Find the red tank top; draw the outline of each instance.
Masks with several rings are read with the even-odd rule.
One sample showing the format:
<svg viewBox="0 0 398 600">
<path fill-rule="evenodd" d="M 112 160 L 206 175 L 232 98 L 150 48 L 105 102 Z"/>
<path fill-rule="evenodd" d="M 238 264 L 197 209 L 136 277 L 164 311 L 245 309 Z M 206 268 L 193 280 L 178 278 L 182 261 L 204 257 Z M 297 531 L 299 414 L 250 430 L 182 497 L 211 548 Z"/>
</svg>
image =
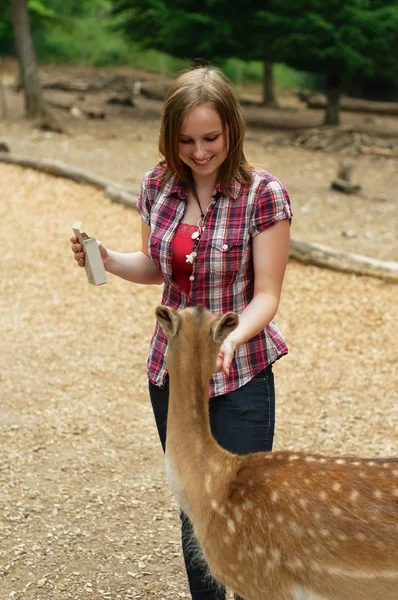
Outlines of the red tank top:
<svg viewBox="0 0 398 600">
<path fill-rule="evenodd" d="M 191 286 L 191 282 L 189 278 L 191 276 L 193 267 L 191 263 L 186 263 L 186 256 L 190 254 L 192 250 L 194 242 L 191 237 L 192 233 L 198 230 L 198 226 L 184 223 L 180 223 L 177 227 L 172 245 L 172 276 L 175 283 L 189 296 Z"/>
</svg>

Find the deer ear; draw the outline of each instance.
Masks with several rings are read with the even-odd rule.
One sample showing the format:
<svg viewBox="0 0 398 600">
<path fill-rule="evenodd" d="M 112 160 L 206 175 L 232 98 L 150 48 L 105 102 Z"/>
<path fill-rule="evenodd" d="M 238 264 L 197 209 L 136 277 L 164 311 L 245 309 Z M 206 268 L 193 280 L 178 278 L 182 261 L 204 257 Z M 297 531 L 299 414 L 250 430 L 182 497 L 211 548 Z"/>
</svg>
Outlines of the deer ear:
<svg viewBox="0 0 398 600">
<path fill-rule="evenodd" d="M 155 310 L 155 315 L 159 323 L 167 336 L 175 336 L 178 331 L 180 323 L 180 317 L 177 311 L 169 307 L 163 306 L 158 306 Z"/>
<path fill-rule="evenodd" d="M 232 331 L 236 328 L 239 322 L 239 319 L 237 314 L 233 312 L 228 312 L 220 317 L 212 326 L 212 333 L 214 342 L 221 344 L 228 335 Z"/>
</svg>

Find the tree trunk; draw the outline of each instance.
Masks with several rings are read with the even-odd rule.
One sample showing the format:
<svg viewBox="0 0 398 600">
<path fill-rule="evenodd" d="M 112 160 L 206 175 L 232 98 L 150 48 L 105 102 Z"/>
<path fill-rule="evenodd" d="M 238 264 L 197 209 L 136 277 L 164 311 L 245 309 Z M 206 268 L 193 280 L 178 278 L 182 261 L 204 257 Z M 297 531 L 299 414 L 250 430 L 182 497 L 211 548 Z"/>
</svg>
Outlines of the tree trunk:
<svg viewBox="0 0 398 600">
<path fill-rule="evenodd" d="M 269 107 L 277 107 L 278 105 L 275 94 L 274 80 L 273 73 L 273 67 L 272 62 L 265 59 L 263 65 L 263 96 L 262 105 Z"/>
<path fill-rule="evenodd" d="M 42 117 L 44 110 L 44 101 L 42 95 L 34 47 L 31 34 L 29 15 L 27 5 L 27 0 L 10 0 L 12 18 L 16 47 L 20 63 L 25 97 L 25 113 L 27 118 L 33 118 Z"/>
<path fill-rule="evenodd" d="M 1 113 L 1 117 L 5 119 L 9 118 L 8 117 L 8 111 L 7 106 L 4 89 L 3 76 L 2 66 L 1 57 L 0 60 L 0 97 Z"/>
<path fill-rule="evenodd" d="M 327 103 L 324 120 L 324 125 L 340 125 L 340 109 L 339 105 L 340 101 L 340 97 L 342 93 L 342 81 L 339 75 L 329 73 L 327 76 L 326 91 L 327 99 Z"/>
</svg>

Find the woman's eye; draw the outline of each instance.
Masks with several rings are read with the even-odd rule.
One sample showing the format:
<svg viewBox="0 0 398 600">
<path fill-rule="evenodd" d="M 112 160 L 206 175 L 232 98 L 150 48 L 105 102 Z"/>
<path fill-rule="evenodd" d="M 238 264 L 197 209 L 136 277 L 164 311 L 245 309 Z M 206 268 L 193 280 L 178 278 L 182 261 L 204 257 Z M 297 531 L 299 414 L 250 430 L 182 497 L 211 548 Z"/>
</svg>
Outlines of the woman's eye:
<svg viewBox="0 0 398 600">
<path fill-rule="evenodd" d="M 216 141 L 219 137 L 218 133 L 217 135 L 212 137 L 207 137 L 203 139 L 207 142 L 212 142 Z M 190 144 L 194 142 L 190 139 L 180 139 L 180 143 L 183 144 Z"/>
</svg>

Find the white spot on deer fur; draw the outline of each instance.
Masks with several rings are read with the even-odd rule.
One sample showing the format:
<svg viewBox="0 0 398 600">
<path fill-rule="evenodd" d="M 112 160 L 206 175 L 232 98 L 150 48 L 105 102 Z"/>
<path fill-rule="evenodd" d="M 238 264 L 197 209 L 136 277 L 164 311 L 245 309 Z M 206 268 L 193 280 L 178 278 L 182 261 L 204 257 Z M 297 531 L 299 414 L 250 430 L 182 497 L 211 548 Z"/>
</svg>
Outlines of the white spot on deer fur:
<svg viewBox="0 0 398 600">
<path fill-rule="evenodd" d="M 298 460 L 300 457 L 298 455 L 292 454 L 294 455 L 290 455 L 288 459 L 289 461 Z"/>
<path fill-rule="evenodd" d="M 227 544 L 227 545 L 231 543 L 231 537 L 227 535 L 226 534 L 223 538 L 225 544 Z"/>
<path fill-rule="evenodd" d="M 217 511 L 219 507 L 218 503 L 216 502 L 218 501 L 212 500 L 211 503 L 211 507 L 215 510 Z"/>
<path fill-rule="evenodd" d="M 317 537 L 316 533 L 315 532 L 312 528 L 309 528 L 307 531 L 308 535 L 313 538 Z"/>
<path fill-rule="evenodd" d="M 330 533 L 329 531 L 325 529 L 321 529 L 320 533 L 322 537 L 327 537 L 331 534 Z"/>
<path fill-rule="evenodd" d="M 314 514 L 314 516 L 316 520 L 320 520 L 321 519 L 321 515 L 317 510 Z"/>
<path fill-rule="evenodd" d="M 393 495 L 394 496 L 398 496 L 398 488 L 395 488 L 392 493 Z"/>
<path fill-rule="evenodd" d="M 341 516 L 342 512 L 343 512 L 340 508 L 336 507 L 332 507 L 332 513 L 336 516 Z"/>
<path fill-rule="evenodd" d="M 362 533 L 357 533 L 356 535 L 356 539 L 358 539 L 360 541 L 364 541 L 366 538 L 366 536 Z"/>
<path fill-rule="evenodd" d="M 340 541 L 346 541 L 347 539 L 347 535 L 343 533 L 339 533 L 341 534 L 337 534 L 339 535 L 337 536 Z"/>
<path fill-rule="evenodd" d="M 241 562 L 243 559 L 243 554 L 241 550 L 239 550 L 237 554 L 238 561 Z"/>
<path fill-rule="evenodd" d="M 306 508 L 308 504 L 308 500 L 304 498 L 300 498 L 299 503 L 303 508 Z"/>
<path fill-rule="evenodd" d="M 278 523 L 282 523 L 284 520 L 284 518 L 282 514 L 278 513 L 276 516 L 276 520 Z"/>
<path fill-rule="evenodd" d="M 308 486 L 311 482 L 311 480 L 307 478 L 305 478 L 304 481 Z"/>
<path fill-rule="evenodd" d="M 303 534 L 303 528 L 297 523 L 293 521 L 291 522 L 290 523 L 290 527 L 295 535 L 298 537 L 302 536 Z"/>
<path fill-rule="evenodd" d="M 379 490 L 375 490 L 373 496 L 374 494 L 374 497 L 378 499 L 382 499 L 383 497 L 383 493 Z"/>
<path fill-rule="evenodd" d="M 367 476 L 367 475 L 364 471 L 360 471 L 359 473 L 359 477 L 364 478 L 368 477 Z"/>
<path fill-rule="evenodd" d="M 306 456 L 305 458 L 305 462 L 314 462 L 316 459 L 312 456 Z"/>
<path fill-rule="evenodd" d="M 359 494 L 357 490 L 353 490 L 350 495 L 350 500 L 355 501 L 359 496 Z"/>
<path fill-rule="evenodd" d="M 373 461 L 370 461 L 366 464 L 369 466 L 377 466 L 377 463 Z"/>
<path fill-rule="evenodd" d="M 210 490 L 210 489 L 212 478 L 210 474 L 207 474 L 205 477 L 205 489 L 209 494 Z"/>
<path fill-rule="evenodd" d="M 314 571 L 318 572 L 322 572 L 322 570 L 319 564 L 314 562 L 311 562 L 310 565 Z"/>
<path fill-rule="evenodd" d="M 266 553 L 264 548 L 259 546 L 255 546 L 255 553 L 258 555 L 265 555 L 265 553 Z"/>
<path fill-rule="evenodd" d="M 393 476 L 398 477 L 398 469 L 395 469 L 393 470 L 392 471 Z"/>
<path fill-rule="evenodd" d="M 290 483 L 286 480 L 285 480 L 282 482 L 285 487 L 289 487 L 290 485 Z"/>
<path fill-rule="evenodd" d="M 360 466 L 362 464 L 361 461 L 353 461 L 351 464 L 351 465 L 356 466 Z"/>
<path fill-rule="evenodd" d="M 337 459 L 335 462 L 335 464 L 343 465 L 346 464 L 346 460 L 342 459 Z"/>
<path fill-rule="evenodd" d="M 333 484 L 332 489 L 337 492 L 341 490 L 342 487 L 340 483 L 337 482 Z"/>
<path fill-rule="evenodd" d="M 231 533 L 235 533 L 236 531 L 235 524 L 233 520 L 232 519 L 228 519 L 227 522 L 227 526 L 229 530 Z"/>
<path fill-rule="evenodd" d="M 319 494 L 319 498 L 323 501 L 326 501 L 328 497 L 327 493 L 325 491 L 321 491 Z"/>
<path fill-rule="evenodd" d="M 249 510 L 253 508 L 253 502 L 250 500 L 246 500 L 242 505 L 243 510 Z"/>
<path fill-rule="evenodd" d="M 271 497 L 270 497 L 272 502 L 276 502 L 279 498 L 279 494 L 275 491 L 273 491 L 271 495 Z"/>
<path fill-rule="evenodd" d="M 272 549 L 271 551 L 271 555 L 274 561 L 274 564 L 278 564 L 280 562 L 280 558 L 281 556 L 280 551 L 276 549 Z"/>
<path fill-rule="evenodd" d="M 234 511 L 237 521 L 240 522 L 242 521 L 242 514 L 240 508 L 237 506 L 235 506 L 234 509 Z"/>
<path fill-rule="evenodd" d="M 304 565 L 303 566 L 303 562 L 299 559 L 298 558 L 293 561 L 289 561 L 288 564 L 289 567 L 293 569 L 302 569 Z"/>
<path fill-rule="evenodd" d="M 327 461 L 327 459 L 323 457 L 319 459 L 319 462 L 322 463 L 326 463 Z"/>
</svg>

